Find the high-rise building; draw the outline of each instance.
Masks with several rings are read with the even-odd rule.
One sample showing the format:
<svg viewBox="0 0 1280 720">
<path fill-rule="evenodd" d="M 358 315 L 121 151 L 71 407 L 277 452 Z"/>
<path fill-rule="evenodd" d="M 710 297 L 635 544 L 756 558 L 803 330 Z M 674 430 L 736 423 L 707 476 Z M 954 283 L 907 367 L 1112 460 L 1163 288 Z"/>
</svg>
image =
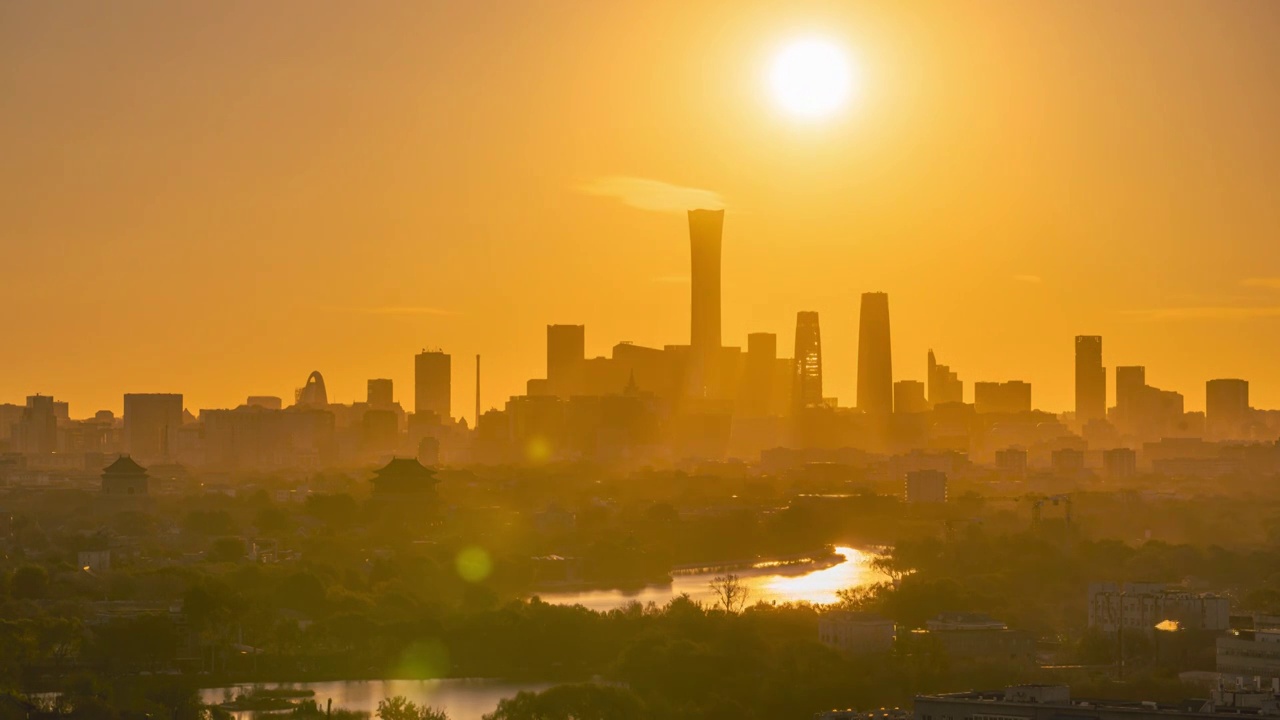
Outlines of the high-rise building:
<svg viewBox="0 0 1280 720">
<path fill-rule="evenodd" d="M 934 406 L 950 403 L 963 403 L 963 383 L 949 366 L 938 364 L 933 351 L 929 349 L 926 379 L 929 405 Z"/>
<path fill-rule="evenodd" d="M 902 380 L 894 383 L 894 413 L 907 414 L 927 412 L 929 407 L 925 391 L 925 383 L 913 380 Z"/>
<path fill-rule="evenodd" d="M 328 404 L 327 392 L 323 377 L 318 371 L 313 371 L 308 377 L 304 387 L 295 390 L 295 404 L 302 407 L 313 408 L 325 408 Z"/>
<path fill-rule="evenodd" d="M 546 372 L 549 393 L 564 398 L 584 393 L 585 352 L 585 327 L 581 325 L 547 325 L 547 349 Z"/>
<path fill-rule="evenodd" d="M 794 376 L 792 399 L 795 409 L 821 405 L 823 401 L 822 388 L 822 360 L 821 339 L 818 312 L 802 311 L 797 313 L 797 318 L 795 335 Z"/>
<path fill-rule="evenodd" d="M 865 413 L 887 414 L 893 411 L 893 392 L 889 310 L 887 294 L 881 292 L 863 293 L 861 299 L 857 379 L 857 407 Z"/>
<path fill-rule="evenodd" d="M 994 413 L 1013 414 L 1031 411 L 1031 384 L 1021 381 L 1009 381 L 1004 383 L 994 382 L 974 382 L 974 409 L 976 413 Z"/>
<path fill-rule="evenodd" d="M 1116 366 L 1115 373 L 1116 416 L 1121 425 L 1131 424 L 1138 418 L 1138 408 L 1146 382 L 1144 366 Z"/>
<path fill-rule="evenodd" d="M 371 406 L 377 408 L 387 408 L 394 404 L 393 391 L 393 379 L 379 378 L 381 379 L 369 379 L 367 383 L 367 403 Z"/>
<path fill-rule="evenodd" d="M 11 440 L 16 432 L 20 432 L 17 428 L 25 413 L 25 407 L 14 404 L 0 404 L 0 447 Z M 15 451 L 20 450 L 15 443 L 11 449 Z"/>
<path fill-rule="evenodd" d="M 415 356 L 415 413 L 421 417 L 434 414 L 441 423 L 451 420 L 451 356 L 441 351 L 424 351 Z"/>
<path fill-rule="evenodd" d="M 18 421 L 11 429 L 17 440 L 15 447 L 26 454 L 44 454 L 58 452 L 58 415 L 57 404 L 51 396 L 37 395 L 27 397 Z"/>
<path fill-rule="evenodd" d="M 1093 420 L 1105 419 L 1106 411 L 1106 374 L 1102 362 L 1102 338 L 1098 336 L 1075 336 L 1075 408 L 1077 421 L 1084 425 Z"/>
<path fill-rule="evenodd" d="M 1248 381 L 1240 379 L 1214 379 L 1206 382 L 1206 428 L 1208 436 L 1212 439 L 1243 439 L 1250 414 Z"/>
<path fill-rule="evenodd" d="M 172 459 L 176 451 L 178 433 L 183 421 L 183 395 L 170 393 L 124 394 L 124 415 L 123 419 L 124 445 L 130 455 L 142 460 L 163 460 Z"/>
<path fill-rule="evenodd" d="M 743 378 L 742 406 L 739 413 L 746 417 L 765 417 L 771 415 L 771 409 L 774 405 L 774 389 L 775 369 L 777 365 L 777 336 L 771 333 L 753 333 L 748 335 L 747 350 Z"/>
<path fill-rule="evenodd" d="M 721 342 L 721 251 L 724 210 L 689 210 L 688 215 L 691 255 L 691 338 L 690 343 L 691 359 L 689 393 L 697 397 L 705 397 L 716 385 L 716 372 Z"/>
</svg>

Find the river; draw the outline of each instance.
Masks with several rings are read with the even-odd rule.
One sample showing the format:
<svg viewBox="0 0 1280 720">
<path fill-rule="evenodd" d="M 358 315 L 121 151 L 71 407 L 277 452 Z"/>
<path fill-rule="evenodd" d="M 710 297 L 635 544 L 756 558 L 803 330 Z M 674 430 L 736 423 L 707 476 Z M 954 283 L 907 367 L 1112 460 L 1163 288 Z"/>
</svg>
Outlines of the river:
<svg viewBox="0 0 1280 720">
<path fill-rule="evenodd" d="M 314 691 L 314 699 L 322 709 L 331 698 L 335 709 L 363 711 L 373 714 L 380 700 L 399 695 L 415 702 L 446 710 L 451 720 L 481 720 L 483 714 L 493 712 L 500 700 L 513 696 L 522 690 L 539 691 L 548 688 L 552 684 L 518 683 L 484 679 L 441 679 L 437 680 L 397 680 L 341 681 L 287 684 L 279 686 Z M 200 690 L 202 702 L 215 704 L 233 699 L 236 694 L 249 691 L 253 686 L 240 685 L 226 688 L 208 688 Z M 250 710 L 231 713 L 238 720 L 248 720 L 256 716 Z M 272 717 L 259 712 L 257 717 Z M 266 687 L 277 687 L 268 682 Z"/>
<path fill-rule="evenodd" d="M 481 720 L 483 714 L 493 711 L 500 700 L 524 690 L 538 691 L 547 688 L 549 684 L 525 684 L 483 679 L 342 681 L 292 684 L 286 687 L 313 690 L 321 708 L 331 698 L 335 709 L 374 711 L 379 700 L 401 694 L 414 702 L 445 709 L 452 720 Z M 835 552 L 842 560 L 832 565 L 775 565 L 761 563 L 751 567 L 733 570 L 749 588 L 747 603 L 801 601 L 827 605 L 838 600 L 838 591 L 888 580 L 869 565 L 874 555 L 849 547 L 835 547 Z M 578 604 L 594 610 L 602 611 L 620 607 L 632 601 L 662 605 L 682 593 L 710 605 L 716 601 L 709 584 L 719 572 L 675 573 L 672 584 L 649 586 L 638 591 L 602 590 L 539 594 L 544 602 L 567 605 Z M 218 703 L 232 699 L 236 693 L 248 690 L 251 686 L 205 689 L 200 692 L 205 703 Z M 239 720 L 251 718 L 251 712 L 232 713 Z"/>
<path fill-rule="evenodd" d="M 815 604 L 829 604 L 838 601 L 838 591 L 884 581 L 889 579 L 869 566 L 875 555 L 849 547 L 836 547 L 834 552 L 843 559 L 832 566 L 819 565 L 817 569 L 805 566 L 772 566 L 768 563 L 732 571 L 749 587 L 748 605 L 759 601 L 769 602 L 805 601 Z M 548 603 L 569 605 L 578 604 L 593 610 L 602 611 L 618 608 L 632 601 L 662 605 L 683 593 L 698 601 L 708 604 L 715 603 L 715 595 L 710 586 L 712 579 L 721 572 L 674 574 L 670 585 L 651 585 L 637 591 L 603 590 L 539 593 L 539 598 Z"/>
</svg>

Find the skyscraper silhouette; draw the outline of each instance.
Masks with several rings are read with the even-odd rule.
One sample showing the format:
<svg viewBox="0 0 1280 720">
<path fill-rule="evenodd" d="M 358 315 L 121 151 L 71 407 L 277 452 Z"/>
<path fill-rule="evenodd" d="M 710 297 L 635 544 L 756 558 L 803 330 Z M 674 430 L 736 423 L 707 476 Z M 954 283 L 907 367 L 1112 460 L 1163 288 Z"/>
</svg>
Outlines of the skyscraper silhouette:
<svg viewBox="0 0 1280 720">
<path fill-rule="evenodd" d="M 415 413 L 419 415 L 435 414 L 442 423 L 451 420 L 451 356 L 440 351 L 423 351 L 415 357 Z"/>
<path fill-rule="evenodd" d="M 857 379 L 857 408 L 867 413 L 886 414 L 893 412 L 893 390 L 888 295 L 882 292 L 863 293 L 861 300 Z"/>
<path fill-rule="evenodd" d="M 744 385 L 741 414 L 747 417 L 763 417 L 769 415 L 773 400 L 773 389 L 777 356 L 777 336 L 772 333 L 753 333 L 748 335 L 747 350 L 743 381 Z"/>
<path fill-rule="evenodd" d="M 926 386 L 924 382 L 913 380 L 902 380 L 894 383 L 894 409 L 895 413 L 910 414 L 927 412 L 929 408 L 925 390 Z"/>
<path fill-rule="evenodd" d="M 1140 405 L 1146 383 L 1144 366 L 1116 366 L 1115 371 L 1115 421 L 1117 426 L 1127 430 L 1131 428 L 1140 416 Z"/>
<path fill-rule="evenodd" d="M 367 403 L 371 406 L 378 408 L 383 408 L 391 406 L 394 402 L 393 381 L 390 379 L 380 378 L 378 379 L 370 379 L 367 383 Z"/>
<path fill-rule="evenodd" d="M 715 381 L 715 369 L 721 344 L 721 245 L 724 210 L 689 210 L 688 215 L 691 256 L 691 341 L 690 394 L 704 398 Z"/>
<path fill-rule="evenodd" d="M 1209 437 L 1216 440 L 1239 439 L 1243 437 L 1250 411 L 1248 382 L 1241 379 L 1214 379 L 1206 382 L 1206 427 Z"/>
<path fill-rule="evenodd" d="M 957 373 L 951 370 L 949 366 L 937 363 L 934 353 L 930 348 L 928 352 L 926 380 L 927 384 L 928 402 L 931 407 L 948 403 L 963 403 L 963 382 L 958 377 Z"/>
<path fill-rule="evenodd" d="M 170 459 L 176 450 L 178 431 L 183 421 L 183 395 L 168 393 L 124 394 L 124 432 L 126 448 L 133 456 L 148 460 Z"/>
<path fill-rule="evenodd" d="M 547 325 L 547 360 L 546 375 L 550 393 L 565 398 L 582 393 L 583 377 L 585 366 L 585 327 L 581 325 Z"/>
<path fill-rule="evenodd" d="M 327 392 L 323 377 L 318 371 L 313 371 L 308 377 L 304 386 L 295 391 L 295 405 L 320 408 L 328 405 Z"/>
<path fill-rule="evenodd" d="M 1075 336 L 1075 396 L 1076 418 L 1082 425 L 1093 420 L 1106 419 L 1106 374 L 1102 362 L 1102 338 L 1098 336 Z"/>
<path fill-rule="evenodd" d="M 821 404 L 823 399 L 822 390 L 822 360 L 821 341 L 818 312 L 802 311 L 797 313 L 794 360 L 795 366 L 792 399 L 795 408 L 800 409 Z"/>
</svg>

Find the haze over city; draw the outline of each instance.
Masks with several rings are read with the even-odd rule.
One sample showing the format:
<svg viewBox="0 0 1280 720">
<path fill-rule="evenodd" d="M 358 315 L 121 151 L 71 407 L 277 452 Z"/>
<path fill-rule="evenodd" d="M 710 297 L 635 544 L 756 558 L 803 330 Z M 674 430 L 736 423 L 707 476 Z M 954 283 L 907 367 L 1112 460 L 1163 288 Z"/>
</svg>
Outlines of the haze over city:
<svg viewBox="0 0 1280 720">
<path fill-rule="evenodd" d="M 0 287 L 10 338 L 55 351 L 10 354 L 0 373 L 0 397 L 46 392 L 69 400 L 78 413 L 121 409 L 122 391 L 184 392 L 191 408 L 231 406 L 246 394 L 287 394 L 312 368 L 324 371 L 335 399 L 358 400 L 368 376 L 411 382 L 410 355 L 426 346 L 485 356 L 484 407 L 500 407 L 539 368 L 545 323 L 586 324 L 588 356 L 605 355 L 617 340 L 658 347 L 687 337 L 688 274 L 683 209 L 662 184 L 695 189 L 725 202 L 724 343 L 743 346 L 747 332 L 774 331 L 788 348 L 796 310 L 818 310 L 824 319 L 828 394 L 854 404 L 858 296 L 879 289 L 894 298 L 894 377 L 922 379 L 924 351 L 933 346 L 969 379 L 1021 378 L 1034 384 L 1040 408 L 1072 408 L 1071 336 L 1104 335 L 1113 364 L 1142 364 L 1199 410 L 1208 377 L 1249 377 L 1259 406 L 1280 406 L 1280 387 L 1270 381 L 1280 306 L 1280 251 L 1274 241 L 1277 140 L 1271 124 L 1280 102 L 1271 59 L 1278 15 L 1268 3 L 720 3 L 577 6 L 387 3 L 363 9 L 286 4 L 184 3 L 78 8 L 46 3 L 6 3 L 0 25 L 0 213 L 5 219 L 6 282 Z M 846 53 L 853 81 L 848 100 L 827 118 L 798 118 L 780 108 L 768 85 L 769 60 L 797 36 L 825 38 Z M 460 367 L 453 402 L 471 422 L 471 377 Z"/>
<path fill-rule="evenodd" d="M 98 2 L 0 0 L 0 681 L 0 720 L 1270 720 L 1280 717 L 1280 470 L 1280 0 L 187 0 Z"/>
</svg>

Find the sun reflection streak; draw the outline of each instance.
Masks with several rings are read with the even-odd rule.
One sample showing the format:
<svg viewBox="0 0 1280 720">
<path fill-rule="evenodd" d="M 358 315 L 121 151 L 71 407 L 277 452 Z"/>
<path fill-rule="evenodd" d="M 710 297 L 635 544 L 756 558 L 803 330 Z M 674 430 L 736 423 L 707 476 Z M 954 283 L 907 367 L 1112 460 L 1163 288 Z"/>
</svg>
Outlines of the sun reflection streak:
<svg viewBox="0 0 1280 720">
<path fill-rule="evenodd" d="M 767 602 L 804 601 L 816 604 L 830 604 L 839 601 L 838 591 L 889 579 L 870 567 L 873 555 L 848 547 L 835 547 L 834 552 L 844 558 L 842 562 L 825 569 L 798 576 L 779 575 L 761 578 L 754 584 L 758 593 L 749 601 L 763 600 Z"/>
</svg>

